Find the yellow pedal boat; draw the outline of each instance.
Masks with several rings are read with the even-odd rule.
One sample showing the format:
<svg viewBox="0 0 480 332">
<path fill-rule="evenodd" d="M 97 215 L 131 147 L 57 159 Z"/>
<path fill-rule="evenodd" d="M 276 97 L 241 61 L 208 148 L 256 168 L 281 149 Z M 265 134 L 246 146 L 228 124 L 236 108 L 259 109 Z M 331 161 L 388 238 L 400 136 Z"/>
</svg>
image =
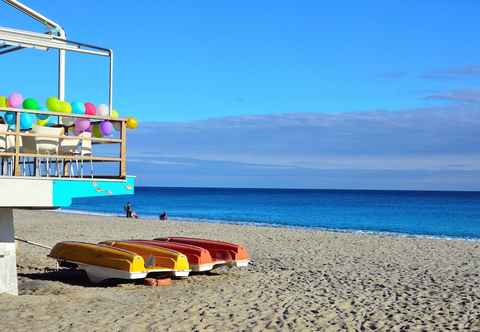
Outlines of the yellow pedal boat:
<svg viewBox="0 0 480 332">
<path fill-rule="evenodd" d="M 48 256 L 55 259 L 61 263 L 67 262 L 76 265 L 78 269 L 83 270 L 87 273 L 88 278 L 95 283 L 108 279 L 138 279 L 145 278 L 149 271 L 146 269 L 143 257 L 132 252 L 104 245 L 98 245 L 90 243 L 76 242 L 68 242 L 57 243 L 52 249 Z"/>
<path fill-rule="evenodd" d="M 191 271 L 189 265 L 187 256 L 179 252 L 174 250 L 151 245 L 126 241 L 104 241 L 98 244 L 105 245 L 118 249 L 126 250 L 134 253 L 142 257 L 145 263 L 146 269 L 152 272 L 171 272 L 176 277 L 187 277 Z"/>
</svg>

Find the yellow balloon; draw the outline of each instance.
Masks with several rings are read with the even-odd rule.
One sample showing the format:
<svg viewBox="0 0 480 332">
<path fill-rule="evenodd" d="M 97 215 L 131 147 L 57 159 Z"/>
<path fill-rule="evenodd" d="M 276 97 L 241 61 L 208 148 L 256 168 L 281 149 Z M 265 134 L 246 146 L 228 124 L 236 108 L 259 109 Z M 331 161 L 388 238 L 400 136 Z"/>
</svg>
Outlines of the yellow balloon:
<svg viewBox="0 0 480 332">
<path fill-rule="evenodd" d="M 138 123 L 137 120 L 133 117 L 129 117 L 127 120 L 126 124 L 127 128 L 132 129 L 134 129 L 138 127 Z"/>
<path fill-rule="evenodd" d="M 60 108 L 62 113 L 66 113 L 69 114 L 73 111 L 72 110 L 71 104 L 65 101 L 61 101 L 60 104 L 61 102 L 61 106 Z"/>
<path fill-rule="evenodd" d="M 36 123 L 38 124 L 36 125 L 43 126 L 47 125 L 47 124 L 49 120 L 48 118 L 46 119 L 38 119 Z"/>
<path fill-rule="evenodd" d="M 47 108 L 49 111 L 56 112 L 61 112 L 61 101 L 59 100 L 55 97 L 49 97 L 46 102 Z"/>
<path fill-rule="evenodd" d="M 110 117 L 114 119 L 119 118 L 119 114 L 117 110 L 113 109 L 111 112 Z"/>
<path fill-rule="evenodd" d="M 7 98 L 8 97 L 2 96 L 0 96 L 0 107 L 8 107 Z"/>
</svg>

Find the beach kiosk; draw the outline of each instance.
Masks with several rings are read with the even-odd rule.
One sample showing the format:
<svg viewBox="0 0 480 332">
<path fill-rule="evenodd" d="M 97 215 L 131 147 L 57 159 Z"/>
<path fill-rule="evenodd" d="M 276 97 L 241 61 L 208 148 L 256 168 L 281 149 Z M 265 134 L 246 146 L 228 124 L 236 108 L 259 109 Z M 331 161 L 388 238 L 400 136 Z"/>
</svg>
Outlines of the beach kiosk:
<svg viewBox="0 0 480 332">
<path fill-rule="evenodd" d="M 25 49 L 32 49 L 50 52 L 58 52 L 58 94 L 51 102 L 61 105 L 65 98 L 65 52 L 75 52 L 95 56 L 105 57 L 109 59 L 109 98 L 106 114 L 85 114 L 47 110 L 37 107 L 14 107 L 10 103 L 0 108 L 1 119 L 8 119 L 5 124 L 0 124 L 0 293 L 18 294 L 16 266 L 16 252 L 14 232 L 14 208 L 37 209 L 49 209 L 69 206 L 73 198 L 133 194 L 134 190 L 134 178 L 126 174 L 126 131 L 129 120 L 120 117 L 112 111 L 113 101 L 112 95 L 113 81 L 113 52 L 109 49 L 71 41 L 67 39 L 65 32 L 58 24 L 16 0 L 2 0 L 7 4 L 40 22 L 46 29 L 45 33 L 40 33 L 0 27 L 0 61 L 5 59 L 6 63 L 15 61 L 15 52 Z M 102 125 L 108 127 L 107 122 L 114 128 L 111 135 L 96 135 Z M 24 126 L 26 116 L 31 118 L 40 119 L 50 125 L 40 125 L 37 119 L 31 126 Z M 80 123 L 85 127 L 83 131 L 75 127 Z M 114 150 L 106 155 L 107 147 Z"/>
</svg>

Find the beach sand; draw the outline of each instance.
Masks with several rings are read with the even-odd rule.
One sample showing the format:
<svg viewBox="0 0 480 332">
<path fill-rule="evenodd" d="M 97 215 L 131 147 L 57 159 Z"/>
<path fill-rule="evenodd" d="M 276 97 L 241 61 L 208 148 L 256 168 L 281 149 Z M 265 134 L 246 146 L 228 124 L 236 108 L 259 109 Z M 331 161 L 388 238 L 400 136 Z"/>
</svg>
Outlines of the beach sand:
<svg viewBox="0 0 480 332">
<path fill-rule="evenodd" d="M 222 269 L 206 275 L 195 275 L 183 280 L 175 280 L 170 287 L 150 287 L 134 282 L 103 286 L 91 286 L 79 272 L 48 272 L 56 263 L 47 257 L 48 250 L 19 243 L 17 260 L 19 275 L 20 296 L 0 295 L 0 322 L 3 331 L 79 331 L 187 331 L 333 330 L 416 330 L 454 330 L 465 329 L 480 330 L 480 242 L 332 232 L 313 230 L 261 227 L 238 225 L 130 220 L 119 218 L 17 210 L 16 215 L 16 236 L 51 246 L 60 241 L 73 240 L 93 242 L 110 239 L 148 238 L 171 235 L 203 237 L 240 243 L 246 246 L 254 260 L 248 269 Z"/>
</svg>

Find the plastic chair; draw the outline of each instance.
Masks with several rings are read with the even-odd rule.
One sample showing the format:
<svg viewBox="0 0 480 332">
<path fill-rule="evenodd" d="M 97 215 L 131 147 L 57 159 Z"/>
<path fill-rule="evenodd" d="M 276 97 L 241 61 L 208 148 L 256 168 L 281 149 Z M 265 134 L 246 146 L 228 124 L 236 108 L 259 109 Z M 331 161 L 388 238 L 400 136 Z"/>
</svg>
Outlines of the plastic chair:
<svg viewBox="0 0 480 332">
<path fill-rule="evenodd" d="M 2 134 L 1 136 L 0 134 L 0 152 L 6 152 L 7 150 L 7 136 L 6 134 Z M 5 173 L 4 163 L 5 161 L 5 157 L 1 157 L 1 162 L 0 160 L 1 168 L 1 174 L 4 175 Z M 0 124 L 0 132 L 7 132 L 8 129 L 8 125 L 4 124 Z M 8 158 L 7 160 L 7 173 L 8 171 Z"/>
<path fill-rule="evenodd" d="M 29 137 L 23 137 L 22 151 L 25 153 L 29 153 L 46 155 L 46 176 L 50 176 L 50 166 L 49 162 L 50 156 L 54 156 L 56 160 L 56 175 L 59 176 L 60 174 L 58 167 L 58 158 L 60 138 L 58 137 L 47 137 L 50 136 L 62 136 L 64 133 L 64 128 L 62 127 L 57 128 L 53 127 L 33 126 L 31 133 L 39 135 L 46 135 L 45 137 L 41 136 Z M 35 161 L 36 171 L 36 175 L 40 175 L 41 159 Z"/>
<path fill-rule="evenodd" d="M 10 130 L 8 124 L 0 124 L 0 131 L 10 133 L 12 134 L 8 134 L 0 135 L 0 151 L 3 152 L 15 153 L 16 149 L 14 133 Z M 14 167 L 14 157 L 13 156 L 9 157 L 1 157 L 1 174 L 3 175 L 12 176 Z M 20 149 L 22 148 L 22 137 L 19 137 L 19 141 Z M 6 165 L 5 163 L 5 159 L 7 159 Z"/>
<path fill-rule="evenodd" d="M 79 138 L 62 139 L 60 146 L 60 150 L 62 154 L 74 156 L 77 172 L 80 167 L 80 177 L 83 177 L 83 161 L 82 159 L 79 168 L 78 161 L 78 156 L 91 156 L 92 154 L 91 133 L 87 132 L 83 132 L 77 136 Z M 70 163 L 70 177 L 74 172 L 73 163 Z M 91 175 L 93 178 L 93 163 L 90 159 L 91 171 Z"/>
</svg>

